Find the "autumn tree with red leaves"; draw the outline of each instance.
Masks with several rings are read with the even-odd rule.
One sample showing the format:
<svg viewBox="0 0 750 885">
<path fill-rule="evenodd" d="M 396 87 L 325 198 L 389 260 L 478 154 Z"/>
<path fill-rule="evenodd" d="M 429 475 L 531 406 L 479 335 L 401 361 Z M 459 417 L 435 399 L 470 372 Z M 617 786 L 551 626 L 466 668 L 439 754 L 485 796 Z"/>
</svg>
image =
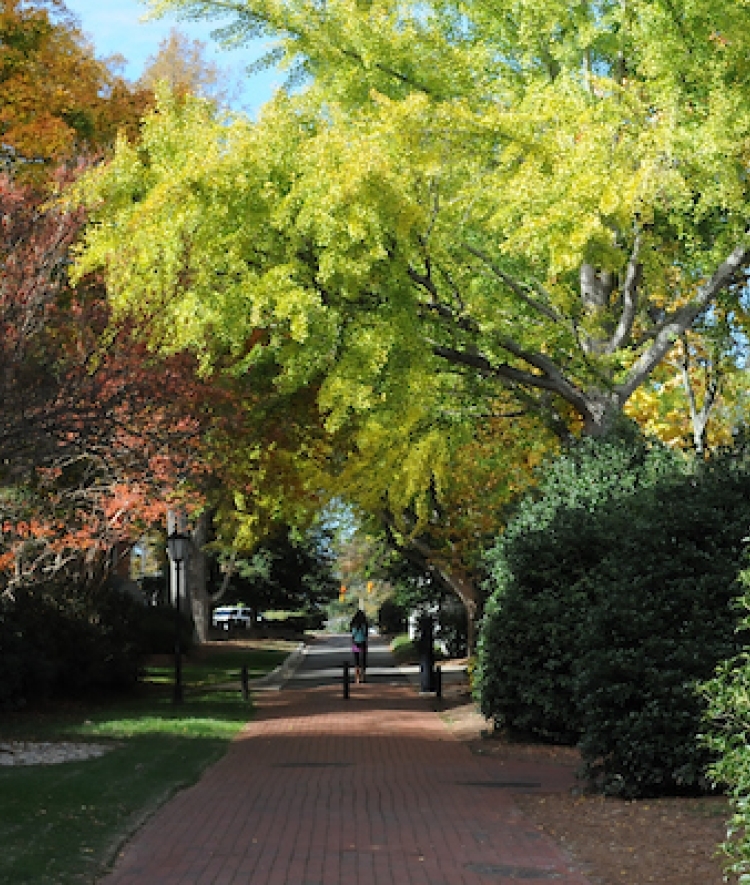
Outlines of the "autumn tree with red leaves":
<svg viewBox="0 0 750 885">
<path fill-rule="evenodd" d="M 112 551 L 127 551 L 147 528 L 164 525 L 166 508 L 178 497 L 210 506 L 221 524 L 220 545 L 248 550 L 279 521 L 304 522 L 317 507 L 320 469 L 332 442 L 321 430 L 317 438 L 309 430 L 316 417 L 314 389 L 302 390 L 280 398 L 274 389 L 273 373 L 260 367 L 250 378 L 217 369 L 211 378 L 200 378 L 193 358 L 184 353 L 167 358 L 151 353 L 131 325 L 113 326 L 103 287 L 95 277 L 86 278 L 73 292 L 67 284 L 67 253 L 86 220 L 82 213 L 48 201 L 43 193 L 6 175 L 0 182 L 0 255 L 7 270 L 0 283 L 0 397 L 0 468 L 2 533 L 0 554 L 5 590 L 63 576 L 71 582 L 102 582 L 116 566 Z M 260 342 L 249 340 L 248 353 Z"/>
<path fill-rule="evenodd" d="M 133 431 L 124 413 L 150 398 L 144 362 L 137 364 L 139 351 L 126 345 L 123 331 L 114 336 L 104 353 L 98 339 L 108 322 L 104 288 L 95 280 L 89 280 L 74 297 L 68 286 L 69 251 L 85 223 L 84 212 L 54 203 L 54 196 L 89 164 L 80 157 L 98 155 L 112 147 L 118 130 L 136 134 L 140 118 L 153 99 L 150 90 L 132 86 L 116 74 L 117 60 L 99 61 L 62 0 L 4 0 L 0 7 L 0 378 L 0 520 L 2 527 L 0 562 L 7 568 L 2 584 L 5 589 L 62 573 L 71 576 L 107 572 L 105 551 L 133 505 L 124 509 L 118 498 L 136 499 L 131 480 L 135 463 L 126 450 L 138 451 L 142 464 L 148 464 L 143 425 L 136 432 L 138 446 L 127 438 Z M 159 383 L 158 392 L 164 399 L 172 386 Z M 152 421 L 158 406 L 148 405 Z M 160 476 L 151 464 L 148 475 Z"/>
<path fill-rule="evenodd" d="M 152 526 L 163 526 L 170 501 L 192 506 L 195 528 L 205 527 L 209 507 L 221 524 L 218 545 L 250 549 L 276 522 L 302 522 L 316 509 L 319 466 L 329 444 L 308 431 L 317 414 L 313 389 L 280 398 L 274 390 L 275 372 L 258 367 L 249 380 L 222 370 L 220 359 L 210 380 L 199 376 L 192 356 L 155 356 L 138 338 L 135 319 L 124 325 L 114 325 L 101 281 L 92 274 L 71 290 L 67 274 L 70 250 L 86 224 L 85 214 L 54 199 L 86 166 L 81 153 L 109 148 L 119 125 L 134 131 L 148 88 L 130 90 L 93 56 L 61 3 L 25 3 L 8 0 L 0 16 L 0 79 L 6 89 L 0 101 L 0 128 L 8 168 L 0 178 L 0 334 L 0 588 L 10 597 L 20 588 L 41 585 L 99 586 L 117 566 L 116 558 Z M 201 74 L 203 62 L 195 52 L 185 59 L 185 71 Z M 173 69 L 183 44 L 173 38 L 167 60 Z M 51 89 L 69 96 L 62 104 L 42 98 Z M 47 160 L 66 159 L 53 174 Z M 248 353 L 259 343 L 250 339 Z"/>
<path fill-rule="evenodd" d="M 198 435 L 195 374 L 191 359 L 154 357 L 123 328 L 108 331 L 109 313 L 103 288 L 96 279 L 88 279 L 74 295 L 67 285 L 68 251 L 85 221 L 83 213 L 50 203 L 45 192 L 6 175 L 0 178 L 0 258 L 4 268 L 0 283 L 0 455 L 2 538 L 0 563 L 7 567 L 5 588 L 64 572 L 69 577 L 101 578 L 112 565 L 105 555 L 121 540 L 133 541 L 141 530 L 163 514 L 169 490 L 186 477 Z"/>
</svg>

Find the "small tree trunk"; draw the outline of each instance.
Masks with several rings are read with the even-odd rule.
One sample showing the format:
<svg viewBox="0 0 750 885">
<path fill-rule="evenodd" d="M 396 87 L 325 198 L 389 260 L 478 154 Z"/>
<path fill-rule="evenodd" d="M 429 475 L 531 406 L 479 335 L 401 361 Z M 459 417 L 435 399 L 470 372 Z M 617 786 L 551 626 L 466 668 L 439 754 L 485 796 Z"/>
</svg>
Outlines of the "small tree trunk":
<svg viewBox="0 0 750 885">
<path fill-rule="evenodd" d="M 684 388 L 688 400 L 692 429 L 694 447 L 698 456 L 703 456 L 707 450 L 708 422 L 712 411 L 718 399 L 720 384 L 720 375 L 717 368 L 712 374 L 710 368 L 704 369 L 705 379 L 705 390 L 703 404 L 698 408 L 697 396 L 690 372 L 690 352 L 686 333 L 681 336 L 682 354 L 680 362 Z"/>
<path fill-rule="evenodd" d="M 474 654 L 476 646 L 476 622 L 478 607 L 478 595 L 474 582 L 465 577 L 445 572 L 441 569 L 441 575 L 444 581 L 459 598 L 465 609 L 467 617 L 467 649 L 469 657 Z"/>
</svg>

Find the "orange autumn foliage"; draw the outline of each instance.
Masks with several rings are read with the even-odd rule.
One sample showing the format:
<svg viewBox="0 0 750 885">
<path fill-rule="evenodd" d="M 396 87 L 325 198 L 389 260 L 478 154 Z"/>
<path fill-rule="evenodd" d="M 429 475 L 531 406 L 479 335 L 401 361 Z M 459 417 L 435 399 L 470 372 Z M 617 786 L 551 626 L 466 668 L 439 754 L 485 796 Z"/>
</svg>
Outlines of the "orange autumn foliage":
<svg viewBox="0 0 750 885">
<path fill-rule="evenodd" d="M 76 21 L 60 0 L 29 2 L 22 0 L 2 0 L 0 7 L 0 142 L 4 155 L 31 163 L 27 168 L 85 153 L 96 153 L 112 145 L 119 130 L 124 128 L 132 135 L 137 129 L 139 119 L 152 103 L 150 90 L 132 87 L 115 73 L 116 60 L 99 61 L 77 25 Z"/>
</svg>

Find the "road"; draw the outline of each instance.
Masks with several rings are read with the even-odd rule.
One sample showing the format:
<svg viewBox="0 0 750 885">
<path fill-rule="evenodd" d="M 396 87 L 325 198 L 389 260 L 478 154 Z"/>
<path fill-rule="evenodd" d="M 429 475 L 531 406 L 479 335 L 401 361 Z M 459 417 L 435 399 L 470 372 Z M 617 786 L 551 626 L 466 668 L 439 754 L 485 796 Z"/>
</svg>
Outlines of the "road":
<svg viewBox="0 0 750 885">
<path fill-rule="evenodd" d="M 354 678 L 354 664 L 351 649 L 351 640 L 348 634 L 329 634 L 315 637 L 307 642 L 301 662 L 283 687 L 287 689 L 302 689 L 339 683 L 343 685 L 344 663 L 349 664 L 350 680 Z M 367 681 L 383 685 L 406 685 L 409 679 L 398 667 L 385 639 L 373 635 L 369 643 Z"/>
</svg>

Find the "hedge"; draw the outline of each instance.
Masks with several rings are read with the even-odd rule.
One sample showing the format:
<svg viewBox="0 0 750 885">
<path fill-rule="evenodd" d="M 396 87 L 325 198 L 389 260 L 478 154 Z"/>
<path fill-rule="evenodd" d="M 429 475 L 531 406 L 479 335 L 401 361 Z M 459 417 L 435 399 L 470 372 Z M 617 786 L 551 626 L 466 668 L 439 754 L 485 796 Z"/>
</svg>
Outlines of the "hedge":
<svg viewBox="0 0 750 885">
<path fill-rule="evenodd" d="M 750 519 L 750 474 L 743 453 L 698 466 L 658 445 L 635 437 L 599 442 L 586 440 L 549 466 L 536 493 L 526 499 L 489 556 L 493 587 L 480 634 L 476 689 L 482 711 L 500 727 L 552 742 L 580 745 L 587 779 L 605 792 L 627 796 L 648 795 L 706 788 L 709 751 L 698 739 L 704 707 L 695 685 L 711 676 L 718 662 L 738 651 L 737 616 L 733 603 L 740 591 L 735 580 Z"/>
</svg>

